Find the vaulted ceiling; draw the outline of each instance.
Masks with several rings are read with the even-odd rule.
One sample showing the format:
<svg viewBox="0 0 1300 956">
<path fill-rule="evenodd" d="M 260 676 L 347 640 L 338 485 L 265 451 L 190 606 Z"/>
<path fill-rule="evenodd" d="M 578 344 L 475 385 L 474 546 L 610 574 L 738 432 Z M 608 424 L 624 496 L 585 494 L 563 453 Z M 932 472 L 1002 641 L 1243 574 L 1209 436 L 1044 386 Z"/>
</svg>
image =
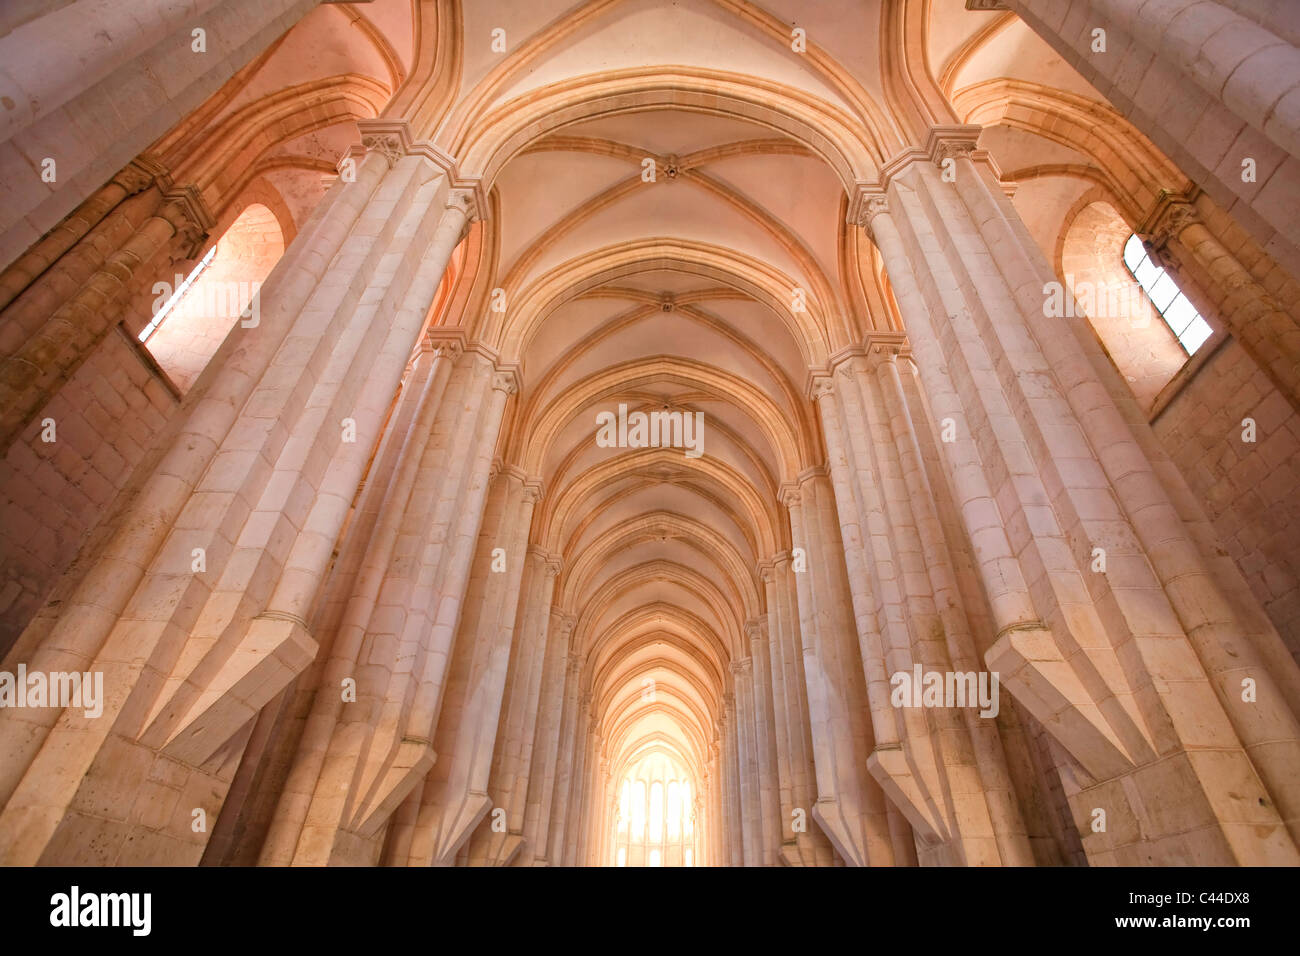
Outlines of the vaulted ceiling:
<svg viewBox="0 0 1300 956">
<path fill-rule="evenodd" d="M 497 455 L 545 484 L 530 541 L 563 561 L 554 604 L 570 615 L 607 758 L 618 763 L 657 746 L 700 773 L 725 705 L 728 667 L 748 655 L 747 625 L 766 611 L 760 565 L 791 545 L 780 489 L 825 460 L 813 405 L 806 397 L 811 372 L 871 332 L 899 327 L 875 249 L 847 220 L 850 191 L 935 123 L 978 122 L 1032 232 L 1050 254 L 1071 204 L 1100 185 L 1137 210 L 1150 177 L 1123 174 L 1161 160 L 1124 151 L 1106 137 L 1127 126 L 1074 72 L 1010 13 L 967 12 L 962 0 L 851 0 L 811 4 L 796 0 L 473 0 L 375 0 L 320 6 L 156 149 L 201 186 L 214 207 L 238 209 L 247 184 L 260 177 L 284 198 L 279 214 L 300 224 L 357 131 L 356 120 L 381 116 L 409 121 L 412 138 L 429 141 L 456 161 L 459 175 L 480 182 L 489 209 L 470 235 L 432 321 L 459 327 L 522 373 Z M 704 454 L 597 447 L 596 415 L 619 407 L 704 414 Z M 1054 110 L 1074 116 L 1074 127 L 1047 122 Z"/>
</svg>

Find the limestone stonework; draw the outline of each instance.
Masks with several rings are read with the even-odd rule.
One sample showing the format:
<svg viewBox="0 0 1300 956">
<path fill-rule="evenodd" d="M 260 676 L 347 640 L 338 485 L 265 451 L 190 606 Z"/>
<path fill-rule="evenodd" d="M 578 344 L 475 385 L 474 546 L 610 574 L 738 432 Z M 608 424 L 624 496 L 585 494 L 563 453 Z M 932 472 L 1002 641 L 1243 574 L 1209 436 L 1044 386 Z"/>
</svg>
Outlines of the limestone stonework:
<svg viewBox="0 0 1300 956">
<path fill-rule="evenodd" d="M 1292 7 L 1221 0 L 867 0 L 806 4 L 793 27 L 782 4 L 731 0 L 540 2 L 147 0 L 127 5 L 68 2 L 0 10 L 0 862 L 7 865 L 772 866 L 1300 865 L 1300 45 Z"/>
</svg>

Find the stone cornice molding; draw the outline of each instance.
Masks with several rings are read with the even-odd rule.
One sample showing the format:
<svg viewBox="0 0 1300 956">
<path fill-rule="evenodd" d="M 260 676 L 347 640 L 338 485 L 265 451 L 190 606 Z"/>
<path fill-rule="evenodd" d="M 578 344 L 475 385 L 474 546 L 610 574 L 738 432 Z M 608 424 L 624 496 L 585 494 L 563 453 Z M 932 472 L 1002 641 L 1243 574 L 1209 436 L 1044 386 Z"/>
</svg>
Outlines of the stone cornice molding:
<svg viewBox="0 0 1300 956">
<path fill-rule="evenodd" d="M 530 475 L 516 465 L 503 463 L 497 458 L 492 465 L 495 475 L 504 476 L 520 483 L 523 487 L 526 495 L 531 495 L 534 502 L 541 499 L 544 489 L 544 485 L 541 479 Z M 535 547 L 529 547 L 528 552 L 533 553 Z M 550 552 L 544 552 L 547 558 L 551 557 Z"/>
<path fill-rule="evenodd" d="M 870 220 L 877 214 L 889 211 L 886 194 L 892 181 L 916 162 L 928 162 L 940 167 L 946 158 L 966 158 L 988 166 L 997 181 L 1001 184 L 1001 171 L 991 154 L 977 145 L 983 127 L 977 124 L 942 124 L 929 128 L 924 146 L 909 146 L 901 150 L 881 166 L 878 182 L 858 182 L 849 205 L 848 222 L 868 229 Z"/>
<path fill-rule="evenodd" d="M 423 158 L 445 175 L 451 189 L 468 191 L 470 198 L 468 213 L 471 220 L 485 219 L 489 208 L 481 179 L 476 177 L 461 177 L 457 160 L 436 144 L 426 141 L 415 140 L 411 134 L 409 123 L 405 119 L 376 118 L 358 120 L 357 125 L 362 135 L 362 146 L 380 151 L 393 162 L 407 155 L 414 155 Z"/>
<path fill-rule="evenodd" d="M 827 363 L 829 375 L 839 372 L 855 359 L 867 357 L 867 349 L 865 345 L 851 345 L 840 349 L 830 356 Z"/>
<path fill-rule="evenodd" d="M 500 356 L 498 352 L 490 347 L 477 341 L 471 342 L 466 341 L 464 348 L 465 354 L 472 354 L 480 356 L 485 359 L 495 368 L 500 364 Z"/>
<path fill-rule="evenodd" d="M 463 352 L 467 355 L 476 355 L 487 361 L 493 368 L 492 388 L 506 391 L 508 395 L 518 393 L 523 387 L 521 368 L 517 363 L 502 363 L 498 352 L 478 341 L 465 343 Z"/>
</svg>

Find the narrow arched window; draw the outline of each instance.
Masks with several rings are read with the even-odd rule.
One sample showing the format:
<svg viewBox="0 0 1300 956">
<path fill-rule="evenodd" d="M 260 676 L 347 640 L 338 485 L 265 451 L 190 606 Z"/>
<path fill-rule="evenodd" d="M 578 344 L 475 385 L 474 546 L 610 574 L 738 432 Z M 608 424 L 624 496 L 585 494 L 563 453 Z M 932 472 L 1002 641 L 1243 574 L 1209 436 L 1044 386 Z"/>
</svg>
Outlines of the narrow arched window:
<svg viewBox="0 0 1300 956">
<path fill-rule="evenodd" d="M 664 816 L 664 788 L 661 782 L 656 781 L 650 787 L 650 806 L 649 817 L 650 827 L 649 840 L 654 843 L 663 840 Z"/>
<path fill-rule="evenodd" d="M 161 306 L 151 320 L 141 331 L 138 336 L 139 342 L 145 342 L 162 324 L 208 266 L 212 263 L 218 247 L 214 244 L 179 286 Z"/>
<path fill-rule="evenodd" d="M 1176 284 L 1173 277 L 1151 259 L 1139 237 L 1133 233 L 1126 242 L 1123 253 L 1124 263 L 1188 355 L 1193 354 L 1211 335 L 1210 327 Z"/>
<path fill-rule="evenodd" d="M 680 783 L 674 780 L 669 782 L 667 790 L 667 811 L 666 816 L 668 840 L 675 841 L 679 839 L 681 834 L 682 814 L 682 803 L 680 797 Z"/>
<path fill-rule="evenodd" d="M 633 785 L 631 807 L 631 836 L 634 841 L 641 841 L 645 840 L 646 818 L 646 787 L 644 781 L 636 781 Z"/>
</svg>

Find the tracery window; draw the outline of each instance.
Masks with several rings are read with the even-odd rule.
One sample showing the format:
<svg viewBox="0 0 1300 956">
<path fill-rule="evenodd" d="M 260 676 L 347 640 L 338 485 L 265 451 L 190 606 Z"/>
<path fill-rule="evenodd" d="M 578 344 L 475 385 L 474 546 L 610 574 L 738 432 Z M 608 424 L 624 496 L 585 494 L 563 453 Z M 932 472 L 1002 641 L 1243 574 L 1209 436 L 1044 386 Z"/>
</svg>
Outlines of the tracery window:
<svg viewBox="0 0 1300 956">
<path fill-rule="evenodd" d="M 612 863 L 616 866 L 693 866 L 696 859 L 693 787 L 683 768 L 660 753 L 644 757 L 627 770 L 623 780 L 616 789 L 612 815 Z"/>
</svg>

